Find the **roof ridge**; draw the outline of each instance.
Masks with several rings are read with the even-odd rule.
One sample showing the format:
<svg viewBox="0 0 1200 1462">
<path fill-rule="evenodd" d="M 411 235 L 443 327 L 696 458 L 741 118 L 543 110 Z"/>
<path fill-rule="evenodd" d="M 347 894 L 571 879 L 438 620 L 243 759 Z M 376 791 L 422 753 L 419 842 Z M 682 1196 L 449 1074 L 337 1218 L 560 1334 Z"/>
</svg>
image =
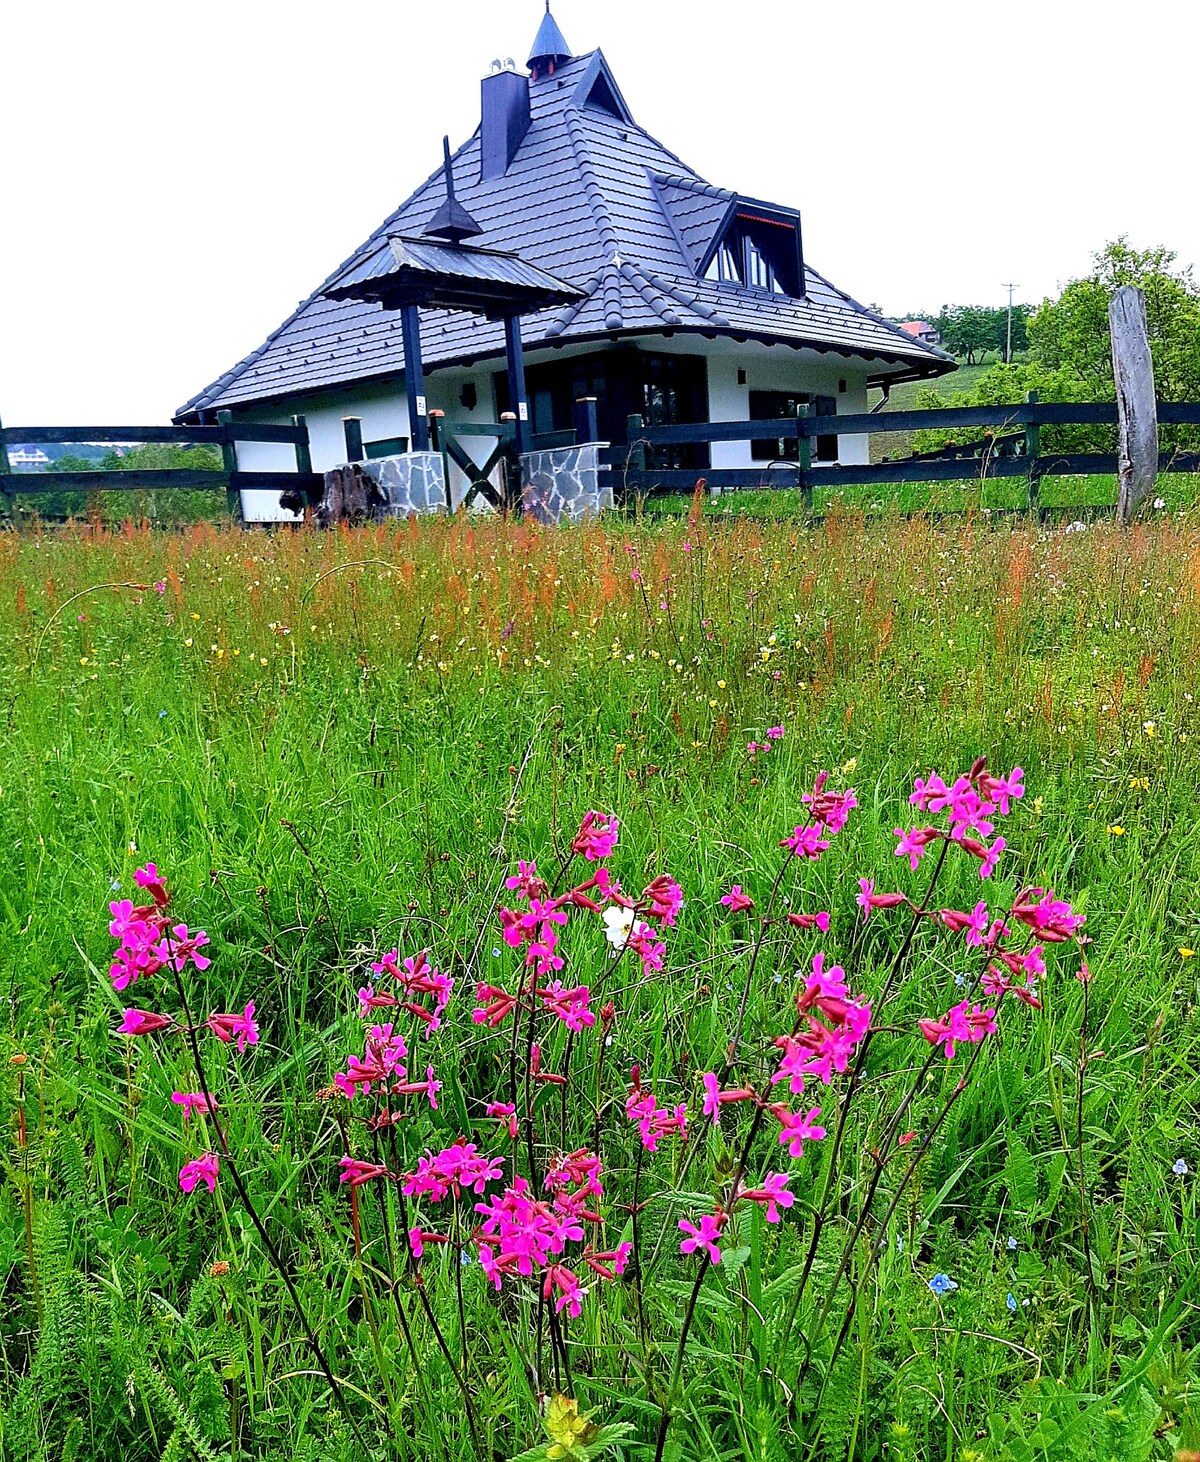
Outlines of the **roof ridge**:
<svg viewBox="0 0 1200 1462">
<path fill-rule="evenodd" d="M 600 266 L 586 282 L 578 287 L 584 291 L 583 297 L 567 304 L 557 311 L 544 331 L 541 339 L 553 339 L 562 334 L 577 317 L 582 310 L 594 297 L 601 283 L 607 266 Z"/>
<path fill-rule="evenodd" d="M 655 281 L 638 266 L 628 261 L 623 261 L 620 266 L 620 270 L 638 292 L 646 303 L 659 317 L 668 326 L 680 326 L 683 322 L 680 317 L 670 306 L 664 294 L 657 286 Z"/>
<path fill-rule="evenodd" d="M 619 243 L 602 189 L 583 134 L 583 126 L 577 109 L 569 108 L 565 110 L 568 134 L 574 158 L 585 188 L 600 242 L 609 251 L 611 259 L 619 255 Z"/>
<path fill-rule="evenodd" d="M 696 295 L 673 284 L 650 271 L 644 271 L 647 279 L 665 294 L 690 310 L 701 318 L 722 328 L 731 328 L 731 322 L 718 310 Z"/>
<path fill-rule="evenodd" d="M 729 201 L 739 196 L 736 192 L 713 185 L 697 175 L 690 177 L 672 174 L 666 174 L 649 167 L 647 170 L 656 183 L 663 185 L 681 187 L 695 192 Z"/>
</svg>

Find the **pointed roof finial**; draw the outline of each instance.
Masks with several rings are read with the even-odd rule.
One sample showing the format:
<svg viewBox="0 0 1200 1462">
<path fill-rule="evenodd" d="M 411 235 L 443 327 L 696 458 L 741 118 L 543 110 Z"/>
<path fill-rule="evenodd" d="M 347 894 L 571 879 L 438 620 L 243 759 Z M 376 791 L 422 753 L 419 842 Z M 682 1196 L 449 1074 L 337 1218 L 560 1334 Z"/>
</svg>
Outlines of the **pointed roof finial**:
<svg viewBox="0 0 1200 1462">
<path fill-rule="evenodd" d="M 444 153 L 444 167 L 447 195 L 445 200 L 426 225 L 424 232 L 426 236 L 445 238 L 453 243 L 461 243 L 464 239 L 482 234 L 483 230 L 462 205 L 456 201 L 452 159 L 448 136 L 443 139 Z"/>
<path fill-rule="evenodd" d="M 527 63 L 531 69 L 535 81 L 540 75 L 552 75 L 556 66 L 571 59 L 571 51 L 550 11 L 549 0 L 546 0 L 546 9 Z"/>
</svg>

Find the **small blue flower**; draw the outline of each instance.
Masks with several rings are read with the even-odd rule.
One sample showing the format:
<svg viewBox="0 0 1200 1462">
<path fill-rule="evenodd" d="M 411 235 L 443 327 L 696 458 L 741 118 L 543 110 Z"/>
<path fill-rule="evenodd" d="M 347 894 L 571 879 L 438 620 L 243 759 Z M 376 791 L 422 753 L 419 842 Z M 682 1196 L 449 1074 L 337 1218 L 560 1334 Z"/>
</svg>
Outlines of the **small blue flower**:
<svg viewBox="0 0 1200 1462">
<path fill-rule="evenodd" d="M 1006 1298 L 1006 1306 L 1010 1312 L 1016 1312 L 1018 1305 L 1014 1295 L 1010 1291 Z"/>
<path fill-rule="evenodd" d="M 461 1252 L 461 1263 L 462 1267 L 469 1267 L 474 1261 L 472 1255 L 464 1248 Z"/>
<path fill-rule="evenodd" d="M 955 986 L 962 987 L 966 984 L 966 979 L 965 975 L 961 973 L 957 973 L 954 977 Z"/>
<path fill-rule="evenodd" d="M 1176 1160 L 1172 1167 L 1172 1173 L 1178 1176 L 1186 1176 L 1189 1172 L 1188 1166 L 1184 1158 L 1181 1157 Z"/>
<path fill-rule="evenodd" d="M 1018 1247 L 1018 1242 L 1016 1238 L 1010 1235 L 1007 1239 L 1007 1249 L 1014 1252 Z"/>
<path fill-rule="evenodd" d="M 114 878 L 110 882 L 110 890 L 115 892 L 120 891 L 120 881 Z"/>
<path fill-rule="evenodd" d="M 164 709 L 159 711 L 159 719 L 163 719 L 167 717 L 168 713 L 166 709 Z"/>
<path fill-rule="evenodd" d="M 492 958 L 499 958 L 501 954 L 501 951 L 499 947 L 493 947 L 492 952 Z"/>
<path fill-rule="evenodd" d="M 937 1273 L 928 1282 L 928 1286 L 933 1293 L 939 1296 L 958 1289 L 957 1283 L 944 1273 Z"/>
</svg>

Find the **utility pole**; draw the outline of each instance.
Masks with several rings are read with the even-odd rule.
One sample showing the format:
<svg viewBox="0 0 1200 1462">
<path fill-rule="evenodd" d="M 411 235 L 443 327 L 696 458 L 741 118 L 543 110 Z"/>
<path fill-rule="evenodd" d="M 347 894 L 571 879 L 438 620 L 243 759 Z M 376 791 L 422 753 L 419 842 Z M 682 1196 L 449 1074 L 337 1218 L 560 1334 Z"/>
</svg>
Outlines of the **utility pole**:
<svg viewBox="0 0 1200 1462">
<path fill-rule="evenodd" d="M 1014 290 L 1020 286 L 1014 283 L 1007 283 L 1000 287 L 1008 289 L 1007 324 L 1007 335 L 1005 363 L 1010 365 L 1012 361 L 1012 315 Z"/>
</svg>

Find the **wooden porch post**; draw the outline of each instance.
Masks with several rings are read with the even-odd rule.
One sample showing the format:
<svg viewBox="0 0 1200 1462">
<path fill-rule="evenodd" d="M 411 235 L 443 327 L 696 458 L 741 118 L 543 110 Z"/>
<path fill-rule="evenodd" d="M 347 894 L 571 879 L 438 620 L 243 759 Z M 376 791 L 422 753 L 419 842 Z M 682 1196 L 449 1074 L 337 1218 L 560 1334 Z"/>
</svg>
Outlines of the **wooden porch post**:
<svg viewBox="0 0 1200 1462">
<path fill-rule="evenodd" d="M 405 380 L 412 451 L 423 452 L 429 449 L 427 410 L 421 354 L 419 312 L 416 305 L 405 305 L 401 312 L 402 334 L 405 363 Z"/>
<path fill-rule="evenodd" d="M 531 438 L 522 341 L 519 316 L 507 316 L 505 320 L 505 338 L 510 405 L 515 416 L 515 444 L 518 454 L 528 453 L 531 446 Z"/>
</svg>

